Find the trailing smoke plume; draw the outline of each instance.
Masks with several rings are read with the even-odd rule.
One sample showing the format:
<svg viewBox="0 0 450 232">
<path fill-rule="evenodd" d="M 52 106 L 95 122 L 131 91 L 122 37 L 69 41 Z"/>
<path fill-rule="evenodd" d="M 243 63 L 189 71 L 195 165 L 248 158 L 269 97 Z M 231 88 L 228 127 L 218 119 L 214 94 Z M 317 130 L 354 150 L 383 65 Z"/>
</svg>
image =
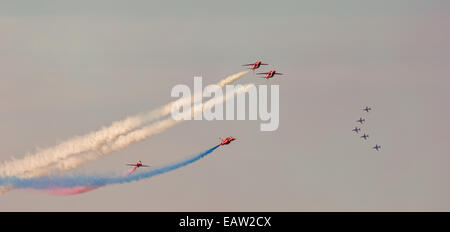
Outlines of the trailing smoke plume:
<svg viewBox="0 0 450 232">
<path fill-rule="evenodd" d="M 71 156 L 69 155 L 64 158 L 66 159 L 58 159 L 56 163 L 59 170 L 67 170 L 75 168 L 85 163 L 115 151 L 120 150 L 136 142 L 141 141 L 149 137 L 162 132 L 183 121 L 184 120 L 175 120 L 171 118 L 168 118 L 131 132 L 127 134 L 122 134 L 116 137 L 116 139 L 108 143 L 105 143 L 97 148 L 97 150 L 86 152 Z M 254 86 L 253 84 L 249 84 L 237 89 L 236 89 L 233 95 L 228 95 L 224 98 L 214 98 L 205 103 L 200 107 L 194 109 L 194 115 L 202 112 L 205 106 L 211 108 L 220 103 L 226 102 L 229 98 L 234 97 L 234 94 L 238 94 L 246 92 L 249 88 Z M 22 169 L 22 175 L 18 175 L 16 176 L 29 177 L 41 176 L 44 175 L 49 174 L 49 165 L 36 168 L 37 164 L 27 168 L 27 164 L 25 160 L 22 160 L 22 165 L 26 167 Z M 10 190 L 10 186 L 0 187 L 0 194 Z M 48 163 L 47 157 L 41 157 Z M 6 175 L 10 177 L 14 175 Z M 185 112 L 190 114 L 192 112 Z"/>
<path fill-rule="evenodd" d="M 173 163 L 160 167 L 144 171 L 136 174 L 130 175 L 106 176 L 95 175 L 89 176 L 43 177 L 28 178 L 12 177 L 0 177 L 0 186 L 5 185 L 12 186 L 16 188 L 40 190 L 51 194 L 62 195 L 67 195 L 83 193 L 106 185 L 127 183 L 148 178 L 178 169 L 199 160 L 216 150 L 221 145 L 217 145 L 201 153 Z"/>
<path fill-rule="evenodd" d="M 113 142 L 119 137 L 147 123 L 170 114 L 171 108 L 175 101 L 173 101 L 150 112 L 134 116 L 129 117 L 123 120 L 114 122 L 111 126 L 95 131 L 83 136 L 78 136 L 61 143 L 55 146 L 37 152 L 31 155 L 26 155 L 23 159 L 7 161 L 0 166 L 0 176 L 13 176 L 32 177 L 38 175 L 43 175 L 48 174 L 48 168 L 56 166 L 59 167 L 65 167 L 57 164 L 62 161 L 73 155 L 79 154 L 84 157 L 83 153 L 91 151 L 94 153 L 100 150 L 101 154 L 105 144 Z M 221 88 L 243 77 L 249 71 L 243 71 L 227 77 L 218 83 Z M 180 101 L 185 104 L 190 103 L 191 99 L 187 98 Z M 68 166 L 62 169 L 67 170 Z M 0 188 L 0 193 L 3 191 Z"/>
</svg>

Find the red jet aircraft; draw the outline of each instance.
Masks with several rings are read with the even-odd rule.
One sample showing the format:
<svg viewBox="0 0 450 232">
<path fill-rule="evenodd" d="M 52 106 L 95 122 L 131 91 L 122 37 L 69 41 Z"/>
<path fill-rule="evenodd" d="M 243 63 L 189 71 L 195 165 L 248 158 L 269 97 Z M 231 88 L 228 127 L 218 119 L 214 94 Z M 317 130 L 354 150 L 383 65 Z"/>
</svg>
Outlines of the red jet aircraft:
<svg viewBox="0 0 450 232">
<path fill-rule="evenodd" d="M 263 63 L 260 61 L 256 61 L 255 63 L 249 64 L 245 64 L 241 66 L 251 66 L 250 70 L 251 69 L 253 70 L 257 69 L 262 65 L 269 65 L 264 63 Z"/>
<path fill-rule="evenodd" d="M 147 165 L 143 165 L 141 161 L 140 160 L 135 164 L 125 164 L 128 166 L 133 166 L 138 168 L 141 167 L 151 167 Z"/>
<path fill-rule="evenodd" d="M 221 146 L 231 144 L 229 143 L 235 140 L 235 138 L 233 137 L 228 137 L 222 140 L 221 138 L 221 142 L 220 144 Z"/>
<path fill-rule="evenodd" d="M 256 73 L 259 74 L 263 74 L 267 76 L 264 77 L 262 78 L 268 79 L 274 77 L 274 75 L 284 75 L 281 73 L 279 73 L 274 70 L 271 70 L 271 71 L 263 73 Z"/>
</svg>

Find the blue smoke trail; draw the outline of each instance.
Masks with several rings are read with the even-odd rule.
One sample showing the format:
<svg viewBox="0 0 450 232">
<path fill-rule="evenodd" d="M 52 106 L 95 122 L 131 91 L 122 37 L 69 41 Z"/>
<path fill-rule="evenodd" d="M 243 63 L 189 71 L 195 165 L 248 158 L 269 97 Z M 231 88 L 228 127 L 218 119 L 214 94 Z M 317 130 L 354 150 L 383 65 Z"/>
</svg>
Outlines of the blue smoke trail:
<svg viewBox="0 0 450 232">
<path fill-rule="evenodd" d="M 118 184 L 132 182 L 162 174 L 185 166 L 194 162 L 204 157 L 212 152 L 221 145 L 217 145 L 199 154 L 177 162 L 143 172 L 127 176 L 117 176 L 113 177 L 103 176 L 87 176 L 79 175 L 81 176 L 51 177 L 25 178 L 13 177 L 0 177 L 0 186 L 10 186 L 16 188 L 48 189 L 57 188 L 67 188 L 79 186 L 103 186 L 111 184 Z"/>
</svg>

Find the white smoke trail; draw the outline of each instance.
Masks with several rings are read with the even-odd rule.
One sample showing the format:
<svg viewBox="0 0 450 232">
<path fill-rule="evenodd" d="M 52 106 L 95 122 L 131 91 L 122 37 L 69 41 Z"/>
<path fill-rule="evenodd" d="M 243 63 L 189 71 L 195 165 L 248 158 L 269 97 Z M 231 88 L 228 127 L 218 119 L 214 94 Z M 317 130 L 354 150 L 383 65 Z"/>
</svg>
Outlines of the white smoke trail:
<svg viewBox="0 0 450 232">
<path fill-rule="evenodd" d="M 61 143 L 58 145 L 39 151 L 33 155 L 26 155 L 23 159 L 17 160 L 5 161 L 0 167 L 0 176 L 16 176 L 29 177 L 34 176 L 38 173 L 42 174 L 46 174 L 45 169 L 57 164 L 70 156 L 86 152 L 99 150 L 105 144 L 115 140 L 119 136 L 127 133 L 141 126 L 146 123 L 167 115 L 170 114 L 172 106 L 175 101 L 173 101 L 148 113 L 129 117 L 123 120 L 112 123 L 112 125 L 90 133 L 84 136 L 78 136 Z M 239 79 L 249 72 L 247 71 L 243 71 L 227 77 L 219 82 L 218 84 L 221 88 Z M 191 99 L 187 98 L 183 100 L 184 104 L 190 103 Z M 34 170 L 42 170 L 38 172 L 34 172 Z"/>
<path fill-rule="evenodd" d="M 83 164 L 101 157 L 110 153 L 124 149 L 134 143 L 145 140 L 147 138 L 165 131 L 179 123 L 185 120 L 175 120 L 169 116 L 169 118 L 153 123 L 152 124 L 124 135 L 120 135 L 116 140 L 111 143 L 104 144 L 100 149 L 96 151 L 86 152 L 85 154 L 73 156 L 59 162 L 57 168 L 60 170 L 68 170 L 76 168 Z M 220 98 L 214 98 L 202 104 L 201 107 L 193 108 L 193 115 L 201 113 L 206 109 L 210 109 L 217 105 L 226 101 L 238 94 L 241 94 L 247 92 L 249 88 L 254 87 L 254 84 L 248 84 L 234 90 L 233 94 L 228 94 L 224 97 Z M 32 175 L 33 176 L 39 175 L 48 170 L 36 170 Z M 184 114 L 192 114 L 189 111 Z"/>
<path fill-rule="evenodd" d="M 58 162 L 57 167 L 60 170 L 69 170 L 78 167 L 83 164 L 101 157 L 115 151 L 121 150 L 132 144 L 143 140 L 147 138 L 160 133 L 170 128 L 179 123 L 185 120 L 175 120 L 172 118 L 168 118 L 154 123 L 150 125 L 123 135 L 121 135 L 113 142 L 104 144 L 98 151 L 92 151 L 72 156 Z M 202 113 L 206 109 L 210 109 L 220 103 L 224 102 L 238 94 L 247 92 L 249 88 L 254 87 L 254 84 L 248 84 L 234 90 L 234 94 L 229 95 L 229 94 L 222 98 L 214 98 L 204 103 L 200 107 L 190 108 L 194 110 L 194 114 Z M 28 172 L 24 177 L 32 177 L 45 175 L 49 174 L 49 170 L 48 166 L 43 168 L 37 168 Z M 0 187 L 0 194 L 10 191 L 12 187 Z M 188 114 L 192 112 L 184 112 Z"/>
</svg>

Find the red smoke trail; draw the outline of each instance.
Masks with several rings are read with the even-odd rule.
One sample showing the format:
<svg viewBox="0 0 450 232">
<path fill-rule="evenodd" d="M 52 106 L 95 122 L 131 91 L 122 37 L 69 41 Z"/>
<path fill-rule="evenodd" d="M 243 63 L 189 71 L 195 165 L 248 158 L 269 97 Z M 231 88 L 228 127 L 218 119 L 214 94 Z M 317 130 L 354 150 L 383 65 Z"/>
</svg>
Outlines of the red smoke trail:
<svg viewBox="0 0 450 232">
<path fill-rule="evenodd" d="M 59 196 L 63 196 L 79 194 L 83 193 L 99 188 L 99 186 L 75 186 L 77 187 L 65 188 L 56 188 L 52 189 L 36 190 L 39 192 L 46 193 L 52 195 Z"/>
<path fill-rule="evenodd" d="M 133 168 L 125 173 L 124 174 L 123 176 L 125 177 L 130 175 L 131 174 L 136 171 L 137 167 L 138 166 L 134 166 Z"/>
<path fill-rule="evenodd" d="M 102 186 L 74 186 L 76 187 L 64 188 L 57 188 L 38 190 L 34 190 L 39 192 L 57 196 L 64 196 L 80 194 L 97 189 L 98 188 Z M 124 178 L 135 172 L 137 168 L 137 166 L 136 166 L 131 169 L 127 171 L 123 174 Z"/>
</svg>

